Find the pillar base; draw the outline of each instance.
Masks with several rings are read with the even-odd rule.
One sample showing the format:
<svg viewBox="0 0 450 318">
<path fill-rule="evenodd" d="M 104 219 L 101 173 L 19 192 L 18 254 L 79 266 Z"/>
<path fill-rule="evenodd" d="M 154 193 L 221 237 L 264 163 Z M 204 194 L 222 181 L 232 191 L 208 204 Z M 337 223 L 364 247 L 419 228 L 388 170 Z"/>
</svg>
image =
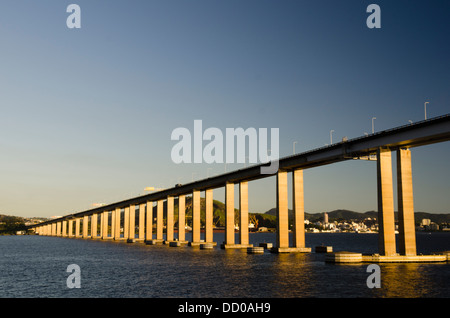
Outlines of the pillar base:
<svg viewBox="0 0 450 318">
<path fill-rule="evenodd" d="M 146 239 L 145 244 L 150 245 L 152 245 L 163 244 L 164 240 L 160 239 L 150 239 L 152 240 L 147 240 Z"/>
<path fill-rule="evenodd" d="M 331 253 L 326 255 L 325 262 L 332 263 L 358 263 L 362 262 L 363 258 L 362 253 L 358 253 L 345 251 L 341 251 L 339 252 Z"/>
<path fill-rule="evenodd" d="M 443 262 L 447 262 L 447 255 L 440 254 L 428 255 L 410 255 L 408 256 L 400 255 L 384 256 L 382 255 L 375 254 L 373 255 L 362 255 L 362 262 L 379 263 L 420 263 Z"/>
<path fill-rule="evenodd" d="M 376 254 L 370 255 L 363 255 L 362 253 L 348 252 L 343 251 L 343 252 L 330 253 L 326 255 L 325 262 L 334 263 L 428 263 L 445 262 L 448 260 L 447 255 L 443 254 L 425 255 L 410 255 L 412 256 L 394 255 L 388 256 Z"/>
<path fill-rule="evenodd" d="M 226 244 L 224 243 L 220 245 L 221 250 L 222 249 L 246 249 L 250 247 L 253 247 L 253 244 Z"/>
<path fill-rule="evenodd" d="M 217 242 L 205 242 L 201 244 L 200 245 L 200 249 L 213 249 L 216 245 L 217 247 Z"/>
<path fill-rule="evenodd" d="M 247 248 L 247 253 L 250 254 L 263 254 L 265 252 L 265 248 L 260 246 L 261 247 L 251 247 Z"/>
<path fill-rule="evenodd" d="M 188 241 L 184 241 L 172 240 L 170 241 L 167 240 L 163 241 L 163 244 L 171 246 L 180 246 L 188 244 Z"/>
<path fill-rule="evenodd" d="M 188 246 L 195 247 L 199 247 L 201 244 L 205 244 L 204 240 L 199 241 L 201 242 L 188 242 Z"/>
<path fill-rule="evenodd" d="M 188 241 L 165 241 L 164 244 L 168 244 L 171 247 L 180 247 L 188 244 Z"/>
<path fill-rule="evenodd" d="M 134 243 L 137 241 L 134 239 L 128 238 L 127 241 L 127 243 Z"/>
<path fill-rule="evenodd" d="M 307 247 L 274 247 L 270 249 L 270 252 L 275 253 L 307 253 L 311 252 L 311 248 Z"/>
</svg>

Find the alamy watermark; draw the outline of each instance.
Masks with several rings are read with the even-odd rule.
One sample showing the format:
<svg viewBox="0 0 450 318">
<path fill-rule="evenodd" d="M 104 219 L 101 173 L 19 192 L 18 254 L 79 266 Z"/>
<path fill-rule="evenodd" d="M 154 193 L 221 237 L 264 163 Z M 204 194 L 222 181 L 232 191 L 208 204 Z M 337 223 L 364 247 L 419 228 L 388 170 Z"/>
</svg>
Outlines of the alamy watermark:
<svg viewBox="0 0 450 318">
<path fill-rule="evenodd" d="M 71 4 L 67 6 L 66 11 L 68 13 L 72 13 L 67 17 L 66 22 L 66 24 L 69 29 L 74 29 L 74 28 L 78 29 L 81 28 L 81 9 L 79 5 L 75 4 Z"/>
<path fill-rule="evenodd" d="M 279 163 L 279 128 L 270 128 L 270 148 L 268 148 L 268 128 L 262 128 L 257 129 L 252 127 L 246 129 L 240 128 L 225 128 L 225 135 L 220 128 L 210 127 L 203 131 L 203 124 L 202 120 L 194 120 L 193 135 L 189 129 L 182 127 L 175 128 L 172 132 L 171 139 L 179 141 L 173 147 L 171 153 L 171 158 L 173 162 L 177 164 L 184 163 L 246 163 L 246 157 L 249 163 L 258 163 L 258 157 L 261 164 L 271 164 L 266 166 L 261 166 L 260 174 L 273 174 L 278 171 Z M 204 141 L 208 141 L 207 145 L 203 146 Z"/>
<path fill-rule="evenodd" d="M 380 266 L 376 264 L 371 264 L 367 266 L 366 272 L 371 273 L 368 277 L 366 281 L 366 284 L 368 288 L 381 288 L 381 273 Z"/>
<path fill-rule="evenodd" d="M 372 13 L 367 17 L 366 22 L 367 27 L 371 29 L 376 28 L 381 28 L 381 9 L 379 5 L 375 4 L 371 4 L 367 7 L 366 12 L 368 13 Z"/>
<path fill-rule="evenodd" d="M 66 7 L 66 12 L 71 14 L 66 18 L 66 26 L 70 29 L 77 29 L 81 28 L 81 7 L 77 4 L 71 4 Z M 366 18 L 366 23 L 367 27 L 372 29 L 375 28 L 381 28 L 381 7 L 377 4 L 371 4 L 366 7 L 366 12 L 371 14 Z"/>
<path fill-rule="evenodd" d="M 66 281 L 66 283 L 67 287 L 71 289 L 76 288 L 81 288 L 81 271 L 80 267 L 76 264 L 71 264 L 67 266 L 66 272 L 71 273 L 68 277 Z"/>
</svg>

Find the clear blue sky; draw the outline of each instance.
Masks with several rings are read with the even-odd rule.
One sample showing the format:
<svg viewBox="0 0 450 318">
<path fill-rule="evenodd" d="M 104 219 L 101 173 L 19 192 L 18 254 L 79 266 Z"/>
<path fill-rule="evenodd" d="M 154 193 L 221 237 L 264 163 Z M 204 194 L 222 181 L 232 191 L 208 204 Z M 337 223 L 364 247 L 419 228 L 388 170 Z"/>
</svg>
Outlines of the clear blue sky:
<svg viewBox="0 0 450 318">
<path fill-rule="evenodd" d="M 0 5 L 0 213 L 24 216 L 46 216 L 63 215 L 89 209 L 93 203 L 110 203 L 145 193 L 145 186 L 167 187 L 224 172 L 225 164 L 174 164 L 170 156 L 175 142 L 169 138 L 176 127 L 193 128 L 193 120 L 202 119 L 204 128 L 280 128 L 280 157 L 292 154 L 294 141 L 297 154 L 330 143 L 330 130 L 334 130 L 333 139 L 352 138 L 371 132 L 373 116 L 378 131 L 424 119 L 424 102 L 428 101 L 428 118 L 450 113 L 450 1 L 384 1 L 166 0 L 29 1 L 3 0 Z M 362 212 L 376 209 L 376 167 L 374 162 L 352 161 L 305 171 L 305 210 L 313 213 L 342 208 Z M 413 149 L 413 180 L 416 212 L 450 213 L 450 176 L 448 162 L 450 149 L 449 142 Z M 264 212 L 275 206 L 275 179 L 270 178 L 249 184 L 249 207 L 251 212 Z M 81 29 L 68 29 L 66 6 L 76 2 L 81 8 Z M 381 29 L 368 29 L 366 8 L 372 2 L 381 7 Z M 223 200 L 223 188 L 214 191 L 216 199 Z M 228 164 L 227 170 L 242 168 L 245 164 Z"/>
</svg>

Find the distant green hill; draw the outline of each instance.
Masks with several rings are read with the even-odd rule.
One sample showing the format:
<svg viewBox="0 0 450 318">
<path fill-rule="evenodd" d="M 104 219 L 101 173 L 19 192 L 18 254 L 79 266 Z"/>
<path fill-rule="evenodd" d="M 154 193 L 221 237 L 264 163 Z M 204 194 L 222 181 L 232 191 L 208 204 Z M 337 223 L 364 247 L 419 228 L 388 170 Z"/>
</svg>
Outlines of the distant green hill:
<svg viewBox="0 0 450 318">
<path fill-rule="evenodd" d="M 376 211 L 358 212 L 342 209 L 327 212 L 329 221 L 350 220 L 356 220 L 360 221 L 369 218 L 378 218 L 378 214 Z M 445 223 L 450 223 L 450 213 L 447 214 L 443 213 L 439 214 L 423 212 L 415 212 L 415 222 L 420 223 L 422 219 L 429 219 L 433 222 L 438 224 Z M 305 219 L 309 220 L 313 222 L 318 221 L 322 221 L 324 216 L 324 212 L 320 213 L 305 213 Z M 276 216 L 276 210 L 277 209 L 273 208 L 264 213 L 266 214 Z M 292 210 L 289 210 L 289 218 L 293 218 Z M 398 212 L 394 212 L 395 219 L 398 220 Z"/>
<path fill-rule="evenodd" d="M 17 231 L 27 230 L 26 229 L 24 219 L 21 217 L 5 215 L 0 215 L 0 234 L 13 234 Z"/>
</svg>

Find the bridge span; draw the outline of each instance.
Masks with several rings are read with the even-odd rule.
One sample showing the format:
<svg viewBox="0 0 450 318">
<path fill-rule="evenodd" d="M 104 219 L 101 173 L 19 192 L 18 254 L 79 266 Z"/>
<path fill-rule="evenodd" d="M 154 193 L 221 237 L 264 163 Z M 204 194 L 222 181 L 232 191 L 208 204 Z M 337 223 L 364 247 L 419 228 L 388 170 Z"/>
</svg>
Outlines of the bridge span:
<svg viewBox="0 0 450 318">
<path fill-rule="evenodd" d="M 411 155 L 412 148 L 450 140 L 450 114 L 360 137 L 279 159 L 279 168 L 276 174 L 276 217 L 277 221 L 276 242 L 273 252 L 310 252 L 311 248 L 305 246 L 303 170 L 348 160 L 374 158 L 377 162 L 377 187 L 379 238 L 379 255 L 388 257 L 398 255 L 409 257 L 417 254 L 416 250 Z M 88 210 L 67 215 L 38 224 L 29 227 L 40 235 L 82 238 L 124 240 L 131 242 L 140 241 L 150 244 L 166 243 L 177 246 L 184 244 L 195 246 L 202 244 L 218 244 L 213 239 L 213 189 L 225 187 L 225 241 L 221 244 L 221 248 L 247 248 L 253 246 L 249 244 L 248 221 L 248 182 L 273 175 L 261 174 L 261 167 L 269 164 L 258 164 L 252 166 L 145 195 L 136 197 Z M 396 248 L 392 162 L 392 153 L 396 156 L 397 172 L 398 230 L 398 252 Z M 288 173 L 292 179 L 293 217 L 294 215 L 292 247 L 289 242 L 288 207 Z M 192 195 L 192 239 L 187 243 L 185 233 L 186 215 L 186 195 Z M 238 242 L 235 241 L 234 206 L 234 185 L 239 184 L 239 209 L 240 213 Z M 206 211 L 204 240 L 201 240 L 200 203 L 200 194 L 203 190 L 205 194 Z M 178 234 L 175 238 L 174 223 L 174 199 L 178 198 Z M 166 204 L 166 236 L 164 241 L 164 204 Z M 124 225 L 122 238 L 120 228 L 121 220 Z M 156 216 L 152 207 L 156 201 Z M 154 233 L 154 220 L 156 220 L 156 233 Z M 139 211 L 136 227 L 136 210 Z"/>
</svg>

